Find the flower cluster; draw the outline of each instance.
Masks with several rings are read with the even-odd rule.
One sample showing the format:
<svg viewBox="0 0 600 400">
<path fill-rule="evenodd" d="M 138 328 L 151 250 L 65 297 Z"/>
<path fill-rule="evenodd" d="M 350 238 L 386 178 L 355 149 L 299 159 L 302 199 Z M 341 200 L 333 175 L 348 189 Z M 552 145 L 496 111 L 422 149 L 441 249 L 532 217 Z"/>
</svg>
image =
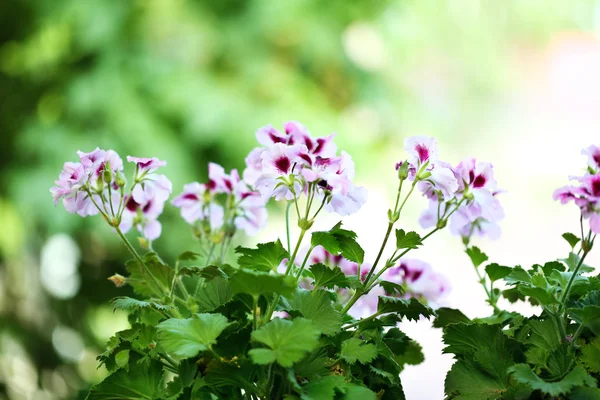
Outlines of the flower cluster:
<svg viewBox="0 0 600 400">
<path fill-rule="evenodd" d="M 486 235 L 493 239 L 499 238 L 500 232 L 498 222 L 504 218 L 504 213 L 497 196 L 501 192 L 497 187 L 493 174 L 493 165 L 486 162 L 478 162 L 475 158 L 465 159 L 455 167 L 438 159 L 437 141 L 433 138 L 422 137 L 418 136 L 405 139 L 405 149 L 410 155 L 409 160 L 395 165 L 402 178 L 402 172 L 405 171 L 406 177 L 416 183 L 421 192 L 430 200 L 428 209 L 423 212 L 420 218 L 420 223 L 423 228 L 427 228 L 436 226 L 442 229 L 449 220 L 451 232 L 464 238 L 467 243 L 474 234 L 481 236 Z"/>
<path fill-rule="evenodd" d="M 582 218 L 589 219 L 590 230 L 595 234 L 600 233 L 600 146 L 592 145 L 582 151 L 581 153 L 587 157 L 587 168 L 584 175 L 570 178 L 578 184 L 565 186 L 556 190 L 553 195 L 554 200 L 560 200 L 563 205 L 572 201 L 580 208 Z"/>
<path fill-rule="evenodd" d="M 353 159 L 344 151 L 337 157 L 337 148 L 333 141 L 334 135 L 314 139 L 305 127 L 297 122 L 286 122 L 283 133 L 270 125 L 260 128 L 256 133 L 257 140 L 262 146 L 251 151 L 246 160 L 247 168 L 244 172 L 244 179 L 257 191 L 265 201 L 273 197 L 277 200 L 297 200 L 301 194 L 307 194 L 309 205 L 316 199 L 321 202 L 322 208 L 329 212 L 335 212 L 343 216 L 351 214 L 359 210 L 366 200 L 366 188 L 356 186 L 352 183 L 355 173 Z"/>
<path fill-rule="evenodd" d="M 209 181 L 203 184 L 196 182 L 185 184 L 183 193 L 175 198 L 172 203 L 176 207 L 180 208 L 182 217 L 190 224 L 198 228 L 198 233 L 206 236 L 217 242 L 221 240 L 223 235 L 227 233 L 232 234 L 237 229 L 243 230 L 249 235 L 253 235 L 266 225 L 267 213 L 264 202 L 259 193 L 251 190 L 245 181 L 241 179 L 236 169 L 232 170 L 230 174 L 226 174 L 224 168 L 214 163 L 209 163 Z"/>
<path fill-rule="evenodd" d="M 125 193 L 126 180 L 123 174 L 123 161 L 115 151 L 96 148 L 93 152 L 86 153 L 78 151 L 80 162 L 66 162 L 54 188 L 50 189 L 56 205 L 61 198 L 67 211 L 84 217 L 100 213 L 114 227 L 125 233 L 135 226 L 147 240 L 152 241 L 160 236 L 161 226 L 158 219 L 171 192 L 171 183 L 165 175 L 156 174 L 157 169 L 167 164 L 155 158 L 140 158 L 128 156 L 127 161 L 136 164 L 133 184 L 129 193 Z"/>
<path fill-rule="evenodd" d="M 438 305 L 450 291 L 450 285 L 448 279 L 443 275 L 435 271 L 428 263 L 415 259 L 400 259 L 397 265 L 388 269 L 383 273 L 380 279 L 400 285 L 404 288 L 405 292 L 401 297 L 406 298 L 415 297 L 433 306 Z M 308 264 L 323 264 L 331 268 L 337 266 L 346 276 L 357 276 L 359 268 L 358 263 L 350 261 L 340 255 L 331 254 L 321 246 L 316 246 L 308 257 Z M 381 285 L 377 285 L 371 291 L 360 298 L 350 310 L 349 314 L 356 317 L 373 314 L 376 310 L 379 296 L 387 296 L 398 297 L 397 293 L 387 293 Z M 350 290 L 337 288 L 337 294 L 341 302 L 345 302 L 349 299 L 351 294 Z M 371 264 L 363 263 L 360 269 L 360 279 L 364 282 L 366 276 L 372 268 Z M 305 289 L 312 289 L 312 279 L 305 278 L 298 283 Z M 301 265 L 307 254 L 300 254 L 295 260 L 297 265 Z"/>
</svg>

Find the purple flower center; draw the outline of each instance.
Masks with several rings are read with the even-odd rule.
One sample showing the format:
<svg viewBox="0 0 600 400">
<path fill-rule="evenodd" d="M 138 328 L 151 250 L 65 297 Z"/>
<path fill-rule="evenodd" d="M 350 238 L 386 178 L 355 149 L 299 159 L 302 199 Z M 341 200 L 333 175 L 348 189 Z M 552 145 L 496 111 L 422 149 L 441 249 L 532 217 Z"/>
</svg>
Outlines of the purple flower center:
<svg viewBox="0 0 600 400">
<path fill-rule="evenodd" d="M 270 132 L 269 135 L 270 139 L 274 142 L 272 143 L 285 143 L 285 140 L 282 138 L 278 136 L 272 132 Z"/>
<path fill-rule="evenodd" d="M 594 162 L 599 166 L 600 166 L 600 151 L 599 153 L 595 153 L 592 158 L 593 158 Z"/>
<path fill-rule="evenodd" d="M 231 181 L 226 179 L 224 181 L 225 186 L 229 189 L 228 190 L 232 191 L 233 189 L 233 185 Z"/>
<path fill-rule="evenodd" d="M 142 208 L 143 213 L 149 212 L 148 211 L 150 208 L 152 204 L 152 201 L 148 201 L 146 205 Z"/>
<path fill-rule="evenodd" d="M 313 153 L 317 154 L 321 152 L 322 151 L 325 144 L 326 144 L 327 140 L 323 138 L 318 138 L 317 141 L 317 145 L 313 151 Z"/>
<path fill-rule="evenodd" d="M 411 271 L 406 264 L 402 263 L 399 267 L 400 269 L 404 271 L 404 276 L 407 281 L 412 282 L 413 282 L 419 279 L 423 272 L 422 270 L 413 270 Z"/>
<path fill-rule="evenodd" d="M 476 188 L 480 188 L 484 186 L 486 182 L 486 178 L 482 175 L 479 175 L 474 179 L 473 183 L 473 187 Z"/>
<path fill-rule="evenodd" d="M 191 193 L 187 193 L 183 195 L 182 198 L 186 200 L 198 200 L 198 196 L 195 194 Z"/>
<path fill-rule="evenodd" d="M 95 172 L 96 175 L 98 176 L 102 173 L 105 168 L 105 164 L 103 161 L 99 166 Z"/>
<path fill-rule="evenodd" d="M 216 189 L 217 185 L 216 181 L 215 181 L 211 179 L 206 185 L 208 189 L 212 191 L 212 190 Z"/>
<path fill-rule="evenodd" d="M 309 152 L 313 151 L 314 144 L 311 139 L 307 136 L 304 137 L 305 143 L 305 144 Z"/>
<path fill-rule="evenodd" d="M 147 168 L 152 164 L 153 160 L 150 160 L 146 162 L 138 162 L 139 167 L 143 169 Z"/>
<path fill-rule="evenodd" d="M 592 195 L 595 197 L 600 197 L 600 177 L 593 180 L 591 186 L 592 191 Z"/>
<path fill-rule="evenodd" d="M 133 198 L 134 197 L 130 196 L 127 201 L 125 205 L 128 210 L 132 212 L 135 212 L 137 209 L 139 205 Z"/>
<path fill-rule="evenodd" d="M 291 162 L 287 156 L 281 156 L 280 158 L 276 159 L 274 163 L 277 169 L 286 175 L 289 171 L 291 166 Z"/>
<path fill-rule="evenodd" d="M 426 162 L 429 158 L 430 154 L 429 153 L 429 149 L 425 146 L 421 144 L 417 144 L 415 148 L 421 162 Z"/>
<path fill-rule="evenodd" d="M 299 154 L 299 157 L 306 161 L 308 165 L 312 165 L 312 161 L 309 155 L 307 154 Z"/>
</svg>

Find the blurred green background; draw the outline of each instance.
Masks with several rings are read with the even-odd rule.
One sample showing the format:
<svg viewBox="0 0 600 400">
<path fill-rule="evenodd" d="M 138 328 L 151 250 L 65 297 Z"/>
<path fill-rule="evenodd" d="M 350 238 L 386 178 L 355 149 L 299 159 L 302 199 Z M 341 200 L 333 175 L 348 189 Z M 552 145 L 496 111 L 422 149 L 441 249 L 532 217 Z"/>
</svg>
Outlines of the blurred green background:
<svg viewBox="0 0 600 400">
<path fill-rule="evenodd" d="M 156 156 L 169 162 L 164 171 L 173 182 L 176 195 L 188 181 L 205 179 L 209 159 L 229 168 L 242 168 L 245 155 L 255 145 L 254 130 L 268 122 L 278 126 L 290 119 L 302 121 L 317 137 L 338 131 L 337 145 L 353 154 L 360 180 L 375 183 L 400 155 L 403 138 L 410 134 L 435 134 L 451 155 L 471 142 L 498 143 L 497 134 L 480 130 L 491 120 L 499 123 L 513 93 L 528 76 L 536 75 L 537 62 L 565 31 L 593 41 L 600 17 L 600 1 L 544 0 L 489 1 L 485 0 L 329 0 L 106 1 L 102 0 L 3 0 L 0 9 L 0 399 L 79 399 L 87 387 L 105 376 L 94 360 L 111 334 L 127 326 L 126 315 L 112 312 L 108 299 L 129 293 L 127 289 L 117 289 L 105 278 L 122 269 L 128 253 L 99 218 L 83 219 L 69 214 L 60 206 L 55 208 L 48 192 L 66 160 L 76 160 L 76 150 L 90 151 L 97 146 L 125 155 Z M 169 260 L 194 243 L 177 211 L 169 207 L 162 218 L 164 234 L 155 246 Z"/>
</svg>

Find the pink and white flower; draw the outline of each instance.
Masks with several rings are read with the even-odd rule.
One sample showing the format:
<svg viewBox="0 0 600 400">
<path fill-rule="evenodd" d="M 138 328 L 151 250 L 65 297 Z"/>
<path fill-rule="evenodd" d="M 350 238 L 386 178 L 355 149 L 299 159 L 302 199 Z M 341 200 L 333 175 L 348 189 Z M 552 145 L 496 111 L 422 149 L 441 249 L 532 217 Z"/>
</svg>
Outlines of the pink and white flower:
<svg viewBox="0 0 600 400">
<path fill-rule="evenodd" d="M 600 173 L 593 175 L 587 174 L 581 177 L 573 177 L 579 184 L 579 186 L 571 185 L 560 188 L 554 192 L 553 197 L 556 200 L 560 200 L 563 205 L 572 201 L 579 207 L 582 215 L 585 219 L 589 219 L 590 228 L 593 233 L 600 233 Z"/>
<path fill-rule="evenodd" d="M 124 197 L 125 206 L 119 227 L 125 234 L 134 226 L 147 240 L 154 241 L 161 235 L 162 227 L 157 218 L 162 214 L 164 207 L 164 201 L 156 197 L 156 192 L 147 187 L 145 191 L 140 192 L 137 197 L 129 196 Z"/>
<path fill-rule="evenodd" d="M 426 163 L 435 163 L 438 159 L 437 141 L 434 137 L 416 136 L 406 138 L 404 149 L 410 156 L 408 162 L 417 168 Z"/>
<path fill-rule="evenodd" d="M 307 164 L 307 148 L 303 145 L 294 145 L 290 146 L 280 143 L 276 143 L 261 154 L 262 164 L 261 174 L 254 184 L 254 188 L 259 192 L 265 202 L 271 197 L 275 197 L 276 200 L 291 200 L 294 198 L 294 191 L 297 195 L 303 191 L 303 183 L 296 177 L 300 172 L 301 166 Z"/>
<path fill-rule="evenodd" d="M 135 163 L 137 168 L 135 180 L 136 184 L 132 192 L 134 200 L 139 203 L 143 202 L 145 192 L 151 193 L 151 197 L 163 202 L 167 200 L 172 191 L 172 184 L 168 178 L 164 175 L 155 173 L 159 168 L 166 166 L 166 161 L 162 161 L 157 158 L 143 158 L 127 156 L 127 161 Z"/>
<path fill-rule="evenodd" d="M 587 148 L 582 150 L 582 154 L 588 157 L 587 163 L 589 167 L 593 173 L 600 173 L 600 146 L 591 145 Z"/>
</svg>

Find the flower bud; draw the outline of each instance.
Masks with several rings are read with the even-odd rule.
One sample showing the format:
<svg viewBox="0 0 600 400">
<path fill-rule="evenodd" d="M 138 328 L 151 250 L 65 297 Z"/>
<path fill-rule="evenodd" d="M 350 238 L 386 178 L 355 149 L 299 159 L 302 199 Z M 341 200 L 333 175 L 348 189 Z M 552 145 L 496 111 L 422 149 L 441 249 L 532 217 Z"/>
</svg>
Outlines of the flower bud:
<svg viewBox="0 0 600 400">
<path fill-rule="evenodd" d="M 127 279 L 123 276 L 119 274 L 115 274 L 107 279 L 111 281 L 111 282 L 115 284 L 116 287 L 121 287 L 125 284 Z"/>
<path fill-rule="evenodd" d="M 116 180 L 115 180 L 118 187 L 122 188 L 125 186 L 126 182 L 124 175 L 119 171 L 117 171 L 116 176 Z"/>
<path fill-rule="evenodd" d="M 441 229 L 445 228 L 447 224 L 447 220 L 445 219 L 441 219 L 437 221 L 436 226 L 437 229 Z"/>
<path fill-rule="evenodd" d="M 110 184 L 112 181 L 112 172 L 109 170 L 104 170 L 102 174 L 103 179 L 105 183 Z"/>
<path fill-rule="evenodd" d="M 144 249 L 148 250 L 150 246 L 150 244 L 149 240 L 143 237 L 138 237 L 138 241 L 141 247 Z"/>
<path fill-rule="evenodd" d="M 314 221 L 312 220 L 308 220 L 304 218 L 303 218 L 299 220 L 298 221 L 298 225 L 300 229 L 306 230 L 310 229 L 312 226 Z"/>
<path fill-rule="evenodd" d="M 409 163 L 405 161 L 402 161 L 404 162 L 400 162 L 397 166 L 398 174 L 399 179 L 403 181 L 404 180 L 408 178 L 408 173 Z"/>
</svg>

